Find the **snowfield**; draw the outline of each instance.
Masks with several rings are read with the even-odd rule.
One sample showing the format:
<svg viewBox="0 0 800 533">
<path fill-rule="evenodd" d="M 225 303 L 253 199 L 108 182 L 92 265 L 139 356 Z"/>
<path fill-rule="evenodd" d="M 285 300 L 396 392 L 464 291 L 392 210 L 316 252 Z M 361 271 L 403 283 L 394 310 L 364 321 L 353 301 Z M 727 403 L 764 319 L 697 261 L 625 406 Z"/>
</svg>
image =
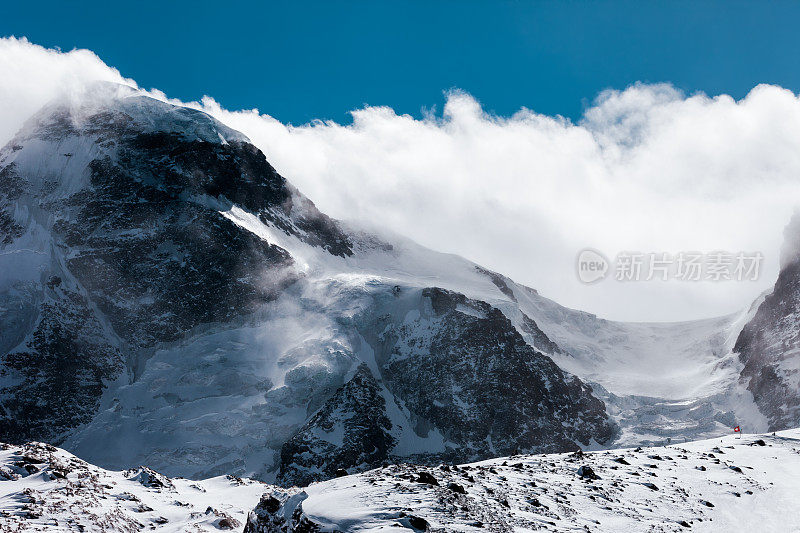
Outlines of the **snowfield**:
<svg viewBox="0 0 800 533">
<path fill-rule="evenodd" d="M 466 465 L 429 467 L 401 464 L 313 484 L 304 488 L 282 489 L 255 481 L 227 476 L 200 481 L 167 478 L 145 467 L 120 472 L 101 469 L 49 445 L 5 446 L 0 455 L 0 529 L 4 531 L 217 531 L 230 529 L 252 533 L 279 531 L 407 532 L 412 531 L 602 531 L 613 532 L 672 531 L 743 531 L 780 532 L 800 531 L 800 429 L 768 434 L 747 434 L 665 446 L 567 454 L 510 456 Z"/>
</svg>

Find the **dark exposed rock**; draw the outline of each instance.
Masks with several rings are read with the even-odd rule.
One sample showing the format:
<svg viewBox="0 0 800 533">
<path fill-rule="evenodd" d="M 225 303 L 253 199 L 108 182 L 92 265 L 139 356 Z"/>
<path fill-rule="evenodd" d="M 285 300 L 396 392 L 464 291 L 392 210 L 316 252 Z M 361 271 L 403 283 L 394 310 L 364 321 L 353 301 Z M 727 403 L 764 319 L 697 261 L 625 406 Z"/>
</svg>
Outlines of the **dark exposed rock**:
<svg viewBox="0 0 800 533">
<path fill-rule="evenodd" d="M 293 494 L 263 495 L 259 503 L 249 515 L 242 533 L 315 533 L 321 530 L 321 527 L 303 513 L 302 503 L 307 497 L 304 492 L 297 492 Z M 279 503 L 275 508 L 275 501 Z"/>
<path fill-rule="evenodd" d="M 796 369 L 797 348 L 800 344 L 800 260 L 798 253 L 800 240 L 800 215 L 796 214 L 785 231 L 785 240 L 781 263 L 781 269 L 771 294 L 766 296 L 751 320 L 745 325 L 738 337 L 734 348 L 744 366 L 741 372 L 741 380 L 752 394 L 758 408 L 767 417 L 770 432 L 800 426 L 800 391 Z"/>
<path fill-rule="evenodd" d="M 204 513 L 207 515 L 213 515 L 218 518 L 215 521 L 216 526 L 220 529 L 233 529 L 237 528 L 241 525 L 240 522 L 226 513 L 209 506 Z"/>
<path fill-rule="evenodd" d="M 156 489 L 164 489 L 171 490 L 175 488 L 171 480 L 165 476 L 147 467 L 142 467 L 137 471 L 132 471 L 128 478 L 138 482 L 146 487 Z"/>
<path fill-rule="evenodd" d="M 510 299 L 516 303 L 517 299 L 513 292 L 506 282 L 503 276 L 497 273 L 488 270 L 478 266 L 475 266 L 476 270 L 482 274 L 488 277 L 499 290 Z"/>
<path fill-rule="evenodd" d="M 410 526 L 414 529 L 418 531 L 429 531 L 429 523 L 424 519 L 420 517 L 414 516 L 407 516 L 407 521 Z"/>
<path fill-rule="evenodd" d="M 282 483 L 304 485 L 319 479 L 333 477 L 344 467 L 362 469 L 379 465 L 388 455 L 396 441 L 391 433 L 392 425 L 385 413 L 386 406 L 377 383 L 367 365 L 363 364 L 358 367 L 353 377 L 334 394 L 300 429 L 281 449 L 281 463 L 279 479 Z"/>
<path fill-rule="evenodd" d="M 439 484 L 438 480 L 430 473 L 426 471 L 421 471 L 415 480 L 419 483 L 438 486 Z"/>
<path fill-rule="evenodd" d="M 520 327 L 522 334 L 527 334 L 533 347 L 547 354 L 562 354 L 563 350 L 554 342 L 548 338 L 546 334 L 541 330 L 534 320 L 523 313 Z"/>
<path fill-rule="evenodd" d="M 114 327 L 116 333 L 133 346 L 139 347 L 176 339 L 192 328 L 203 323 L 228 321 L 235 316 L 252 312 L 260 305 L 275 298 L 282 288 L 293 281 L 290 256 L 283 250 L 242 229 L 213 209 L 189 200 L 190 195 L 221 193 L 224 184 L 232 180 L 231 174 L 253 172 L 246 167 L 251 147 L 180 141 L 171 137 L 171 142 L 160 148 L 141 151 L 130 147 L 139 137 L 121 138 L 118 158 L 97 159 L 91 163 L 91 194 L 78 193 L 67 199 L 52 202 L 51 209 L 59 213 L 54 232 L 76 251 L 68 262 L 69 269 L 82 284 Z M 266 200 L 278 201 L 287 191 L 281 192 L 281 181 L 271 173 L 262 177 L 263 192 L 256 186 L 248 193 Z M 264 267 L 286 274 L 274 276 L 274 282 L 264 283 Z M 175 163 L 173 157 L 187 157 L 187 164 Z"/>
<path fill-rule="evenodd" d="M 587 465 L 582 465 L 584 466 L 579 467 L 577 471 L 578 476 L 584 479 L 595 480 L 600 479 L 600 476 L 597 475 L 591 467 Z"/>
<path fill-rule="evenodd" d="M 529 451 L 545 452 L 574 450 L 591 441 L 608 442 L 615 434 L 616 428 L 607 418 L 604 404 L 593 396 L 589 388 L 573 376 L 564 373 L 551 360 L 528 345 L 501 311 L 483 302 L 470 300 L 460 294 L 436 288 L 422 290 L 421 315 L 416 320 L 396 323 L 384 318 L 373 329 L 386 332 L 374 341 L 383 380 L 389 390 L 417 417 L 420 435 L 424 436 L 430 427 L 439 430 L 447 440 L 458 445 L 448 458 L 459 462 Z"/>
<path fill-rule="evenodd" d="M 528 339 L 535 348 L 545 353 L 552 354 L 563 353 L 560 347 L 547 336 L 539 327 L 534 320 L 523 313 L 520 328 L 522 333 L 528 335 Z M 500 291 L 514 302 L 518 302 L 516 297 L 503 276 L 478 266 L 475 266 L 476 270 L 489 278 Z"/>
<path fill-rule="evenodd" d="M 56 298 L 45 301 L 39 307 L 39 318 L 24 347 L 1 356 L 0 374 L 13 384 L 0 389 L 0 433 L 6 441 L 18 443 L 33 439 L 59 442 L 66 430 L 91 420 L 104 388 L 104 382 L 116 376 L 124 368 L 121 354 L 105 337 L 101 323 L 82 295 L 74 291 L 60 290 Z"/>
<path fill-rule="evenodd" d="M 456 483 L 449 483 L 447 488 L 453 492 L 461 494 L 466 494 L 466 491 L 463 486 L 460 485 Z"/>
<path fill-rule="evenodd" d="M 39 285 L 29 283 L 0 294 L 0 356 L 5 383 L 15 383 L 0 391 L 0 435 L 12 443 L 34 438 L 59 442 L 64 432 L 87 421 L 105 384 L 123 370 L 120 353 L 128 355 L 127 365 L 135 379 L 155 346 L 179 339 L 200 325 L 226 322 L 259 309 L 297 279 L 289 253 L 238 226 L 220 213 L 235 205 L 307 243 L 339 256 L 352 255 L 352 243 L 336 222 L 321 213 L 269 165 L 262 153 L 244 138 L 203 113 L 132 94 L 108 98 L 101 87 L 100 105 L 55 102 L 37 114 L 0 154 L 0 192 L 0 247 L 13 244 L 29 227 L 53 241 L 46 245 L 64 255 L 53 259 Z M 81 154 L 56 147 L 82 145 Z M 33 159 L 43 161 L 38 167 L 16 163 Z"/>
</svg>

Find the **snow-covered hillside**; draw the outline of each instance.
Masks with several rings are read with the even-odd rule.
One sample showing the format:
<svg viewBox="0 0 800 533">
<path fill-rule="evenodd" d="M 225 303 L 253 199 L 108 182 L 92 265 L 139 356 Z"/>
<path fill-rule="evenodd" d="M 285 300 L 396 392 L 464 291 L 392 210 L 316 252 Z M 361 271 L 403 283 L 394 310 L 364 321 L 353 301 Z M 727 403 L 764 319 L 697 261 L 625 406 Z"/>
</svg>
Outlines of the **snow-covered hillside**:
<svg viewBox="0 0 800 533">
<path fill-rule="evenodd" d="M 302 489 L 276 490 L 264 496 L 244 531 L 251 533 L 286 531 L 338 531 L 383 532 L 398 531 L 555 531 L 632 532 L 655 531 L 742 531 L 787 532 L 800 529 L 800 430 L 792 430 L 775 434 L 733 436 L 668 446 L 553 455 L 520 455 L 458 466 L 446 465 L 430 468 L 407 465 L 396 465 L 311 485 Z"/>
<path fill-rule="evenodd" d="M 360 474 L 341 477 L 302 488 L 285 489 L 228 476 L 199 481 L 171 479 L 144 467 L 118 472 L 101 469 L 48 445 L 5 446 L 0 455 L 0 530 L 5 531 L 57 531 L 128 532 L 146 530 L 183 532 L 233 530 L 254 533 L 329 531 L 353 532 L 454 531 L 584 531 L 605 532 L 758 530 L 766 533 L 796 531 L 800 526 L 800 429 L 771 434 L 732 436 L 660 447 L 546 455 L 519 455 L 463 465 L 416 466 L 409 464 L 391 465 Z"/>
<path fill-rule="evenodd" d="M 31 443 L 23 446 L 0 445 L 0 530 L 6 533 L 18 531 L 42 531 L 133 532 L 145 530 L 156 530 L 168 532 L 195 532 L 229 530 L 241 531 L 250 510 L 269 487 L 254 480 L 225 476 L 199 481 L 184 479 L 171 479 L 145 467 L 115 472 L 96 467 L 64 451 L 42 443 Z"/>
</svg>

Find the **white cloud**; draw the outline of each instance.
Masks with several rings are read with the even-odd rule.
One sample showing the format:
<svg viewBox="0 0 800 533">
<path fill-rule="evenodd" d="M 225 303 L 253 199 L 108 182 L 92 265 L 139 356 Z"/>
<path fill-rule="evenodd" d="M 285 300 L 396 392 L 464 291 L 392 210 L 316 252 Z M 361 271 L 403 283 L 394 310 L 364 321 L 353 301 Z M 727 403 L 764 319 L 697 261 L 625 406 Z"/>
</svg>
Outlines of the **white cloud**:
<svg viewBox="0 0 800 533">
<path fill-rule="evenodd" d="M 109 67 L 92 52 L 87 50 L 75 50 L 65 53 L 58 50 L 49 49 L 30 43 L 24 38 L 12 38 L 0 38 L 0 145 L 7 143 L 20 127 L 23 122 L 50 100 L 61 94 L 80 91 L 87 83 L 100 80 L 136 85 L 134 81 L 124 79 L 117 70 Z"/>
<path fill-rule="evenodd" d="M 294 128 L 255 111 L 228 112 L 210 97 L 193 104 L 248 135 L 279 171 L 333 217 L 367 220 L 407 235 L 434 249 L 458 253 L 534 287 L 561 303 L 612 318 L 635 320 L 677 320 L 724 314 L 746 306 L 774 281 L 783 229 L 800 197 L 800 100 L 789 91 L 773 86 L 759 86 L 739 102 L 727 96 L 683 95 L 668 85 L 636 85 L 625 90 L 603 92 L 579 124 L 523 109 L 509 119 L 487 115 L 472 96 L 456 92 L 449 94 L 442 115 L 415 119 L 378 106 L 354 111 L 352 126 L 322 121 Z M 759 283 L 623 283 L 607 280 L 591 286 L 581 285 L 574 272 L 575 254 L 589 246 L 612 256 L 623 250 L 679 252 L 685 250 L 761 251 L 767 257 Z M 0 140 L 65 84 L 64 80 L 122 79 L 87 50 L 62 54 L 19 41 L 0 40 L 0 70 L 17 65 L 0 85 Z M 3 110 L 8 102 L 23 102 L 12 114 Z"/>
</svg>

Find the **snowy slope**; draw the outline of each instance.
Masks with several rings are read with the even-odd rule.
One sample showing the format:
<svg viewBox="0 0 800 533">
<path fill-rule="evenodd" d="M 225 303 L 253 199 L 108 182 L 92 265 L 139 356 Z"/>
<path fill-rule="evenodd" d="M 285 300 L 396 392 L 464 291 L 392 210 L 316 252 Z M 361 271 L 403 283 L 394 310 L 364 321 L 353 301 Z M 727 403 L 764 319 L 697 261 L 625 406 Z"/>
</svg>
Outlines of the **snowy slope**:
<svg viewBox="0 0 800 533">
<path fill-rule="evenodd" d="M 625 449 L 577 454 L 515 456 L 454 467 L 427 468 L 410 465 L 396 465 L 311 485 L 303 489 L 279 490 L 266 494 L 250 519 L 245 532 L 308 531 L 315 525 L 322 531 L 510 531 L 571 531 L 624 532 L 697 530 L 714 532 L 731 530 L 777 532 L 797 531 L 800 526 L 800 429 L 773 434 L 733 436 L 656 448 Z"/>
<path fill-rule="evenodd" d="M 429 467 L 401 464 L 292 489 L 279 488 L 251 480 L 225 476 L 199 481 L 168 478 L 144 467 L 123 471 L 105 471 L 58 449 L 39 444 L 5 447 L 0 453 L 0 531 L 60 531 L 127 532 L 143 530 L 168 531 L 217 531 L 229 529 L 254 533 L 296 531 L 389 532 L 426 531 L 587 531 L 602 532 L 759 530 L 766 533 L 796 531 L 800 526 L 800 505 L 796 497 L 800 488 L 800 429 L 775 434 L 747 434 L 652 448 L 622 449 L 579 454 L 519 455 L 464 465 Z"/>
<path fill-rule="evenodd" d="M 391 250 L 381 247 L 357 249 L 353 257 L 331 257 L 291 237 L 286 237 L 235 206 L 226 215 L 248 230 L 290 251 L 293 257 L 301 257 L 308 276 L 327 291 L 327 281 L 333 278 L 339 283 L 442 287 L 490 304 L 503 312 L 529 343 L 548 355 L 563 369 L 591 384 L 622 428 L 618 444 L 664 443 L 669 438 L 700 438 L 724 434 L 736 423 L 744 423 L 752 430 L 767 430 L 766 420 L 753 403 L 752 396 L 738 381 L 743 365 L 732 349 L 739 332 L 758 306 L 731 316 L 681 323 L 625 323 L 606 320 L 592 314 L 566 308 L 542 296 L 536 291 L 457 256 L 434 252 L 396 235 L 384 235 L 382 239 L 393 244 Z"/>
</svg>

